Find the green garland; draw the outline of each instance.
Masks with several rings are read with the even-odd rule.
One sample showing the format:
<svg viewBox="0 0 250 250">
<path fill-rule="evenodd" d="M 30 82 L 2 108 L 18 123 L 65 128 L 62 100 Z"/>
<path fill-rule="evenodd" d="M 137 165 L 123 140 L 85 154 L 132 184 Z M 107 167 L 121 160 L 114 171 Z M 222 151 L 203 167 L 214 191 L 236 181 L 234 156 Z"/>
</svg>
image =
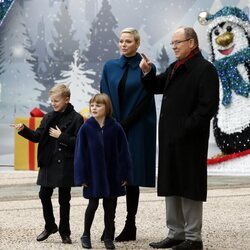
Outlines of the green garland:
<svg viewBox="0 0 250 250">
<path fill-rule="evenodd" d="M 8 10 L 11 5 L 13 1 L 14 0 L 0 0 L 0 23 L 1 23 Z"/>
</svg>

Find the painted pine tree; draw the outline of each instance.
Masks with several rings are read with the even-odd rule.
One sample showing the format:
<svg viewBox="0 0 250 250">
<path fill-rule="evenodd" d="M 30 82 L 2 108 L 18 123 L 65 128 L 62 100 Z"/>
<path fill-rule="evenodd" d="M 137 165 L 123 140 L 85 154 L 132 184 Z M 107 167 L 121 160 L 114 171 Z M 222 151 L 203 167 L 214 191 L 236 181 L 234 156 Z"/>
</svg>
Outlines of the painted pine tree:
<svg viewBox="0 0 250 250">
<path fill-rule="evenodd" d="M 31 55 L 31 57 L 25 60 L 31 65 L 31 67 L 35 75 L 35 80 L 40 83 L 42 84 L 43 88 L 38 99 L 40 104 L 41 105 L 39 105 L 42 110 L 46 112 L 50 110 L 51 108 L 48 99 L 48 94 L 49 93 L 44 90 L 49 88 L 45 86 L 52 86 L 55 80 L 53 74 L 54 67 L 52 58 L 48 53 L 45 36 L 45 27 L 43 17 L 42 17 L 40 22 L 38 23 L 37 30 L 36 42 L 35 42 L 34 46 L 30 47 L 31 46 L 26 46 L 25 49 L 29 51 Z"/>
<path fill-rule="evenodd" d="M 4 73 L 4 54 L 5 56 L 4 49 L 4 29 L 1 29 L 0 32 L 0 75 Z"/>
<path fill-rule="evenodd" d="M 1 76 L 1 81 L 3 82 L 2 97 L 3 102 L 7 103 L 8 111 L 5 112 L 11 113 L 14 112 L 14 116 L 17 112 L 20 115 L 28 115 L 32 108 L 38 105 L 38 101 L 42 87 L 38 82 L 34 80 L 34 74 L 32 69 L 28 63 L 23 63 L 28 59 L 30 59 L 33 52 L 31 38 L 28 33 L 31 25 L 25 14 L 27 10 L 26 6 L 21 6 L 21 1 L 16 1 L 13 5 L 5 19 L 1 28 L 8 24 L 8 27 L 15 27 L 15 29 L 7 30 L 4 36 L 4 52 L 6 56 L 4 63 L 5 71 Z M 29 47 L 29 50 L 25 49 Z"/>
<path fill-rule="evenodd" d="M 147 57 L 153 59 L 154 57 L 154 55 L 152 49 L 152 45 L 150 43 L 151 36 L 146 32 L 146 28 L 145 24 L 142 24 L 140 30 L 139 28 L 139 32 L 141 39 L 141 41 L 139 50 L 144 53 Z"/>
<path fill-rule="evenodd" d="M 45 60 L 45 67 L 48 71 L 47 70 L 48 75 L 46 76 L 48 81 L 45 81 L 44 83 L 45 90 L 42 91 L 43 100 L 47 95 L 48 97 L 48 92 L 54 84 L 56 80 L 60 79 L 62 75 L 60 75 L 63 70 L 67 70 L 69 66 L 73 59 L 72 56 L 75 50 L 79 49 L 79 41 L 75 40 L 74 37 L 75 31 L 72 26 L 72 19 L 69 14 L 68 8 L 66 3 L 62 2 L 60 7 L 60 11 L 58 12 L 57 17 L 53 22 L 54 26 L 54 31 L 52 37 L 52 41 L 49 45 L 50 51 L 50 55 Z"/>
<path fill-rule="evenodd" d="M 156 60 L 157 60 L 158 65 L 157 69 L 159 73 L 161 73 L 165 71 L 169 64 L 169 57 L 166 50 L 164 45 L 163 45 L 160 53 L 159 54 L 159 55 Z"/>
<path fill-rule="evenodd" d="M 79 52 L 80 51 L 76 50 L 73 55 L 74 62 L 73 60 L 69 66 L 69 70 L 60 72 L 63 79 L 55 81 L 58 83 L 63 83 L 68 85 L 71 91 L 71 102 L 74 106 L 77 111 L 81 111 L 83 108 L 88 107 L 88 103 L 90 99 L 93 95 L 97 93 L 97 90 L 92 87 L 93 81 L 93 80 L 88 78 L 87 75 L 91 75 L 94 76 L 95 74 L 93 71 L 89 70 L 85 70 L 85 63 L 81 63 L 80 61 Z"/>
<path fill-rule="evenodd" d="M 118 38 L 114 31 L 118 24 L 116 19 L 111 11 L 111 6 L 108 0 L 103 0 L 101 8 L 93 22 L 90 31 L 90 43 L 87 50 L 83 52 L 83 56 L 87 59 L 86 68 L 93 70 L 97 74 L 88 76 L 94 81 L 93 86 L 95 89 L 99 89 L 99 84 L 102 72 L 102 69 L 105 62 L 110 59 L 116 58 L 119 56 L 118 43 Z"/>
<path fill-rule="evenodd" d="M 22 25 L 24 28 L 23 37 L 24 35 L 23 46 L 23 47 L 26 51 L 25 56 L 25 60 L 28 62 L 32 62 L 37 60 L 37 55 L 36 57 L 35 51 L 36 51 L 32 40 L 29 32 L 28 28 L 24 22 Z M 32 101 L 37 102 L 39 101 L 39 99 L 43 86 L 39 83 L 36 80 L 36 72 L 34 69 L 35 64 L 31 64 L 31 69 L 33 74 L 27 74 L 26 77 L 31 79 L 32 83 L 31 82 L 33 90 L 33 91 L 37 93 L 33 97 L 31 97 Z M 33 75 L 34 73 L 34 77 Z"/>
</svg>

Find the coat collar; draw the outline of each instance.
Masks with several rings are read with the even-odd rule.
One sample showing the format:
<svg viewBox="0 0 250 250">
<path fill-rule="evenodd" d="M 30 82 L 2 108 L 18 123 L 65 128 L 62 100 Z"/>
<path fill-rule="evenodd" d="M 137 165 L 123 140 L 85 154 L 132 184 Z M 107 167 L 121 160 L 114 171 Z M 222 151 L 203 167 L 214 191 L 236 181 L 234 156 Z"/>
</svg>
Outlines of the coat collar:
<svg viewBox="0 0 250 250">
<path fill-rule="evenodd" d="M 60 121 L 58 125 L 59 125 L 59 128 L 63 130 L 72 124 L 72 122 L 74 119 L 75 115 L 75 111 L 73 105 L 70 104 L 70 105 L 66 112 L 61 113 L 61 115 L 60 119 L 57 120 Z M 47 124 L 49 124 L 53 118 L 54 115 L 55 117 L 56 112 L 52 111 L 52 112 L 47 113 Z"/>
<path fill-rule="evenodd" d="M 203 53 L 200 52 L 196 53 L 193 57 L 186 61 L 186 62 L 182 65 L 186 67 L 188 71 L 191 71 L 193 69 L 193 65 L 195 62 L 197 58 L 203 58 L 202 54 Z M 174 66 L 177 62 L 176 60 L 175 62 L 171 64 L 171 65 L 172 70 Z"/>
<path fill-rule="evenodd" d="M 132 58 L 128 60 L 123 54 L 122 56 L 121 56 L 119 60 L 119 65 L 120 63 L 121 68 L 125 68 L 125 66 L 127 62 L 128 61 L 129 61 L 129 63 L 131 67 L 131 68 L 135 68 L 139 66 L 138 65 L 140 62 L 142 58 L 140 54 L 139 53 L 135 53 L 137 54 Z"/>
<path fill-rule="evenodd" d="M 190 60 L 186 61 L 184 65 L 185 65 L 188 71 L 191 71 L 193 69 L 193 65 L 195 62 L 197 58 L 203 58 L 203 57 L 201 53 L 202 52 L 199 52 L 195 54 Z"/>
<path fill-rule="evenodd" d="M 199 52 L 197 53 L 191 58 L 185 62 L 182 66 L 183 68 L 184 66 L 187 70 L 188 71 L 192 71 L 194 69 L 194 65 L 197 58 L 203 58 L 202 54 L 200 53 L 202 52 Z M 168 88 L 172 81 L 172 79 L 170 79 L 171 73 L 168 74 L 168 75 L 165 87 L 165 89 Z M 168 72 L 171 72 L 172 71 L 174 66 L 177 61 L 176 61 L 172 63 L 169 68 L 171 70 Z"/>
<path fill-rule="evenodd" d="M 95 119 L 94 117 L 89 117 L 91 118 L 87 119 L 86 124 L 88 124 L 92 126 L 97 129 L 101 129 L 100 125 L 99 124 Z M 103 129 L 104 128 L 107 126 L 108 126 L 114 122 L 114 118 L 110 117 L 106 117 L 104 125 Z"/>
</svg>

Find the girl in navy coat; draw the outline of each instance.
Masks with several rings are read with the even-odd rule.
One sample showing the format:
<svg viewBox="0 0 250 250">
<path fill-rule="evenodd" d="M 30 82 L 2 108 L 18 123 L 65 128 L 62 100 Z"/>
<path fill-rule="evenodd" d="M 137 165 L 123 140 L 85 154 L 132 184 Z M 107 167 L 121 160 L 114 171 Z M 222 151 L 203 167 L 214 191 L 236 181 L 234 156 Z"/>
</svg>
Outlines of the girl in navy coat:
<svg viewBox="0 0 250 250">
<path fill-rule="evenodd" d="M 90 230 L 100 198 L 103 198 L 104 216 L 105 231 L 104 240 L 106 249 L 114 249 L 113 236 L 115 212 L 117 197 L 125 194 L 125 186 L 131 179 L 131 159 L 125 134 L 120 124 L 111 117 L 112 111 L 112 106 L 109 97 L 105 94 L 97 94 L 89 101 L 89 107 L 92 117 L 88 119 L 80 129 L 77 138 L 75 152 L 75 184 L 83 186 L 83 196 L 89 200 L 88 206 L 85 212 L 84 232 L 81 241 L 83 248 L 91 248 L 90 234 Z"/>
</svg>

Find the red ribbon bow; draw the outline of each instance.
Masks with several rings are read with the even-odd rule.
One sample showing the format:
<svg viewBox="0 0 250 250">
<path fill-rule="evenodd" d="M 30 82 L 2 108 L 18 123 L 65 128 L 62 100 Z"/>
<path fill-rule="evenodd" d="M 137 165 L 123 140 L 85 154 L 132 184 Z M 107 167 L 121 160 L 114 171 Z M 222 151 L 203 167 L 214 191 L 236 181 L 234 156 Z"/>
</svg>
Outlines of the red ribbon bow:
<svg viewBox="0 0 250 250">
<path fill-rule="evenodd" d="M 37 108 L 32 109 L 32 111 L 30 113 L 31 117 L 43 117 L 44 115 L 44 114 L 40 109 L 36 107 Z"/>
</svg>

